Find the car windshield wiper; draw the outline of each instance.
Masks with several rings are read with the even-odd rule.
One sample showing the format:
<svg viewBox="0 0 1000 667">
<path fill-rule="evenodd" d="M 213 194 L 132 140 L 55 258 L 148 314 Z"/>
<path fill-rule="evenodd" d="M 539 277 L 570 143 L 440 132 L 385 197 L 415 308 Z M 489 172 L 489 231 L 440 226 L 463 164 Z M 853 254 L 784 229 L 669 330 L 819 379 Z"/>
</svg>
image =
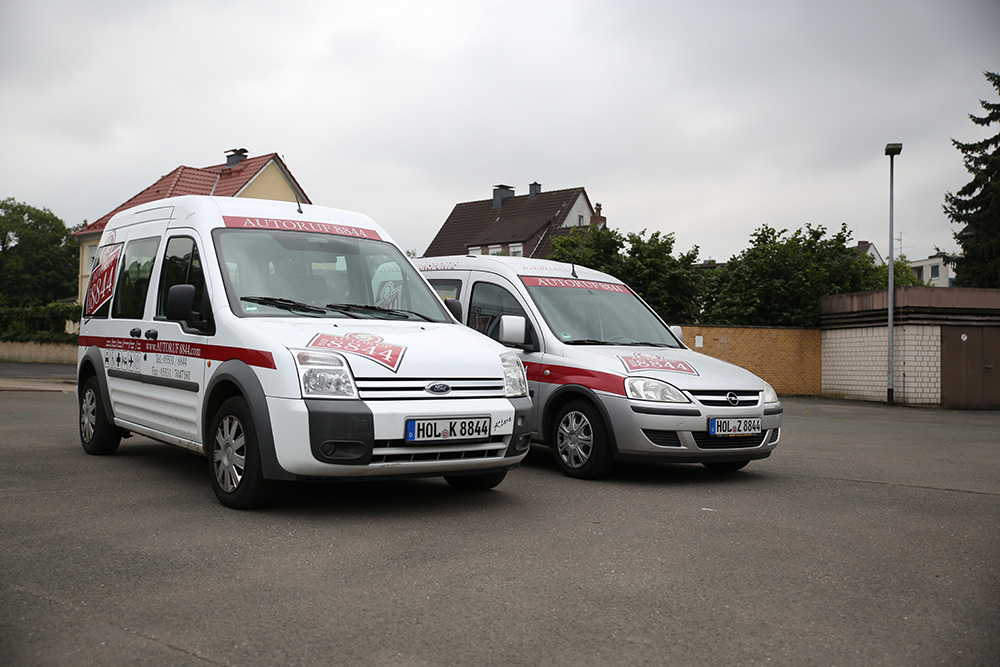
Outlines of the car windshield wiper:
<svg viewBox="0 0 1000 667">
<path fill-rule="evenodd" d="M 323 314 L 327 312 L 327 309 L 293 300 L 283 298 L 266 296 L 242 296 L 239 300 L 247 302 L 273 307 L 290 311 L 296 311 L 315 314 Z"/>
<path fill-rule="evenodd" d="M 329 309 L 347 313 L 362 313 L 371 312 L 380 313 L 404 319 L 409 319 L 410 314 L 426 321 L 435 321 L 431 318 L 418 312 L 408 310 L 387 308 L 379 306 L 358 304 L 345 304 L 343 303 L 337 304 L 332 303 L 325 306 Z"/>
<path fill-rule="evenodd" d="M 622 343 L 611 342 L 593 339 L 575 339 L 571 340 L 562 341 L 566 344 L 575 345 L 621 345 Z"/>
</svg>

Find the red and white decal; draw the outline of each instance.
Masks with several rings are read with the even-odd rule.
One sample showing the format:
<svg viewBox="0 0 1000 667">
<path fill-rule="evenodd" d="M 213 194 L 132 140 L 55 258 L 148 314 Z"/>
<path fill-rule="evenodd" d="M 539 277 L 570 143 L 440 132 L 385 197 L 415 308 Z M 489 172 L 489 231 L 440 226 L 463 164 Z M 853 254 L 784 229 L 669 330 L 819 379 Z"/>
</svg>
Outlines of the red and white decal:
<svg viewBox="0 0 1000 667">
<path fill-rule="evenodd" d="M 319 334 L 311 340 L 307 347 L 330 349 L 364 356 L 376 362 L 395 372 L 397 371 L 407 347 L 385 342 L 382 338 L 374 334 L 362 333 L 352 333 L 343 336 L 328 334 Z"/>
<path fill-rule="evenodd" d="M 680 360 L 671 360 L 656 354 L 650 353 L 637 352 L 629 356 L 619 356 L 619 358 L 629 372 L 645 370 L 659 370 L 683 373 L 693 375 L 699 375 L 697 371 L 688 363 Z"/>
<path fill-rule="evenodd" d="M 123 243 L 114 245 L 107 245 L 101 248 L 97 264 L 92 273 L 85 300 L 84 315 L 91 315 L 112 297 L 114 281 L 122 251 Z"/>
<path fill-rule="evenodd" d="M 123 352 L 138 354 L 165 354 L 223 362 L 231 360 L 241 360 L 249 365 L 272 369 L 276 368 L 271 352 L 238 347 L 194 344 L 175 341 L 154 341 L 129 338 L 108 338 L 96 336 L 80 336 L 78 345 L 83 348 L 94 346 L 106 351 Z"/>
<path fill-rule="evenodd" d="M 591 289 L 628 294 L 632 292 L 626 285 L 595 281 L 572 279 L 554 278 L 530 276 L 524 276 L 520 278 L 524 284 L 529 287 L 541 286 L 544 287 L 558 287 L 584 289 Z"/>
<path fill-rule="evenodd" d="M 227 227 L 238 228 L 293 231 L 312 232 L 378 240 L 382 240 L 376 230 L 322 222 L 235 216 L 224 216 L 224 222 Z"/>
</svg>

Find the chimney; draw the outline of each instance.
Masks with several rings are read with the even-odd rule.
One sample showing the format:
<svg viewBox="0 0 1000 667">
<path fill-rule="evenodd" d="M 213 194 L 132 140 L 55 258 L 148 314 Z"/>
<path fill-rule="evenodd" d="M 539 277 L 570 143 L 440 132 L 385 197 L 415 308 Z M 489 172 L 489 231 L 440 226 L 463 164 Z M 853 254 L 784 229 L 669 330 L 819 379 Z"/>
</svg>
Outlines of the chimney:
<svg viewBox="0 0 1000 667">
<path fill-rule="evenodd" d="M 247 159 L 248 150 L 244 148 L 237 148 L 226 151 L 226 167 L 232 167 Z"/>
<path fill-rule="evenodd" d="M 501 208 L 506 199 L 514 195 L 514 190 L 511 186 L 500 184 L 494 186 L 493 195 L 493 208 Z"/>
<path fill-rule="evenodd" d="M 591 218 L 591 226 L 595 226 L 599 229 L 605 229 L 607 221 L 606 217 L 602 215 L 602 203 L 596 203 L 594 212 Z"/>
<path fill-rule="evenodd" d="M 533 199 L 537 197 L 541 192 L 541 184 L 536 181 L 529 185 L 529 198 Z"/>
</svg>

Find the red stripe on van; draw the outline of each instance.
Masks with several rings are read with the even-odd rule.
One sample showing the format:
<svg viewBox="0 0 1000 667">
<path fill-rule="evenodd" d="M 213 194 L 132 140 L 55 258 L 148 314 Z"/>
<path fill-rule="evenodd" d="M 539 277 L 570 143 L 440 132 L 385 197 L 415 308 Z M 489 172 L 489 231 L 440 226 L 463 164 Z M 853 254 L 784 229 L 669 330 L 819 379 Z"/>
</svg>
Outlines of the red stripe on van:
<svg viewBox="0 0 1000 667">
<path fill-rule="evenodd" d="M 624 383 L 624 376 L 611 373 L 564 366 L 558 366 L 533 362 L 524 362 L 527 378 L 530 381 L 559 385 L 578 384 L 595 390 L 618 395 L 625 396 Z M 548 370 L 548 375 L 544 374 Z"/>
<path fill-rule="evenodd" d="M 216 361 L 240 360 L 249 365 L 272 369 L 276 368 L 273 356 L 270 352 L 234 347 L 214 345 L 202 345 L 171 341 L 154 341 L 131 338 L 109 338 L 94 336 L 79 336 L 79 347 L 96 346 L 103 349 L 132 350 L 145 353 L 170 354 Z"/>
</svg>

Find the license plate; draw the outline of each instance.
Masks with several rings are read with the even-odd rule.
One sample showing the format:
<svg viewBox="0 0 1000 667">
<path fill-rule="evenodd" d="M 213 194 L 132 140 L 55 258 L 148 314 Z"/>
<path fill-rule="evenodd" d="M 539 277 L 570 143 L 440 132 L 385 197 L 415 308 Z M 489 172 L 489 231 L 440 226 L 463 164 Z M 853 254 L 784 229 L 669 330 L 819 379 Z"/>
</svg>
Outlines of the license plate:
<svg viewBox="0 0 1000 667">
<path fill-rule="evenodd" d="M 475 418 L 434 419 L 428 420 L 406 420 L 406 441 L 413 442 L 443 440 L 470 440 L 475 439 L 488 440 L 490 436 L 491 419 L 487 417 Z"/>
<path fill-rule="evenodd" d="M 731 436 L 761 434 L 761 419 L 757 418 L 711 418 L 709 421 L 709 431 L 711 435 L 722 436 Z"/>
</svg>

